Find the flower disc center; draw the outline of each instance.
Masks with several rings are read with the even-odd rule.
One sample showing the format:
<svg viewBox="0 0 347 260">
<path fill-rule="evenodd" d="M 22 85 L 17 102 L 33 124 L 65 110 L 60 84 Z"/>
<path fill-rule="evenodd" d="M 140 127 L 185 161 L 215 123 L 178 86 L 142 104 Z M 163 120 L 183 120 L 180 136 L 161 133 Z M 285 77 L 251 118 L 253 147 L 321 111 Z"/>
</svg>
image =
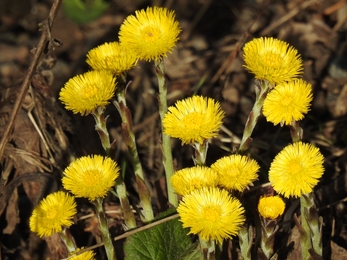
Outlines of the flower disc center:
<svg viewBox="0 0 347 260">
<path fill-rule="evenodd" d="M 286 106 L 287 107 L 291 105 L 293 100 L 293 98 L 288 96 L 288 97 L 283 98 L 281 102 L 283 106 Z"/>
<path fill-rule="evenodd" d="M 200 113 L 196 112 L 193 112 L 186 115 L 182 118 L 182 123 L 187 130 L 194 131 L 194 132 L 199 130 L 201 126 L 203 121 L 203 117 Z"/>
<path fill-rule="evenodd" d="M 145 41 L 148 42 L 156 42 L 160 39 L 161 33 L 159 29 L 152 26 L 149 26 L 143 29 L 141 38 Z"/>
<path fill-rule="evenodd" d="M 303 168 L 301 164 L 301 163 L 296 161 L 292 161 L 290 164 L 290 172 L 292 175 L 296 175 L 300 173 L 300 171 L 301 173 Z"/>
<path fill-rule="evenodd" d="M 88 186 L 92 187 L 95 186 L 96 183 L 100 182 L 100 175 L 101 175 L 99 171 L 95 169 L 91 170 L 89 170 L 82 176 L 84 177 L 83 180 L 82 180 L 85 185 Z"/>
<path fill-rule="evenodd" d="M 92 85 L 88 85 L 83 88 L 81 92 L 82 92 L 82 97 L 86 99 L 87 99 L 96 95 L 98 91 L 98 88 L 94 85 L 90 84 Z"/>
<path fill-rule="evenodd" d="M 206 206 L 208 207 L 204 208 L 203 217 L 204 215 L 205 219 L 211 222 L 215 222 L 218 221 L 221 215 L 221 210 L 220 206 Z"/>
<path fill-rule="evenodd" d="M 263 54 L 264 60 L 263 59 L 264 65 L 264 66 L 274 68 L 280 68 L 282 66 L 283 62 L 283 58 L 278 53 L 272 52 L 268 52 Z"/>
<path fill-rule="evenodd" d="M 57 209 L 53 208 L 50 208 L 49 211 L 46 212 L 46 218 L 49 219 L 55 219 L 58 214 L 58 213 Z"/>
<path fill-rule="evenodd" d="M 228 169 L 227 170 L 227 174 L 231 177 L 236 177 L 236 176 L 240 175 L 240 170 L 237 168 L 230 168 Z"/>
</svg>

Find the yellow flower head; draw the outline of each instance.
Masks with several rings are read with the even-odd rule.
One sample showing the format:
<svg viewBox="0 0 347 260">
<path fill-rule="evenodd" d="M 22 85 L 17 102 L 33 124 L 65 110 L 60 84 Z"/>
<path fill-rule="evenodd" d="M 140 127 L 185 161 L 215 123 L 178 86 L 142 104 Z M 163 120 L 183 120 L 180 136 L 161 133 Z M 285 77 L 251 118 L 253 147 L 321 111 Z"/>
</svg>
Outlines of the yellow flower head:
<svg viewBox="0 0 347 260">
<path fill-rule="evenodd" d="M 183 144 L 187 144 L 197 142 L 201 144 L 207 139 L 217 136 L 225 114 L 221 109 L 220 103 L 211 98 L 205 98 L 201 96 L 192 96 L 194 97 L 187 98 L 181 101 L 177 101 L 175 105 L 168 108 L 168 111 L 163 119 L 164 133 L 172 137 L 181 139 Z"/>
<path fill-rule="evenodd" d="M 216 161 L 211 167 L 213 169 L 218 172 L 219 180 L 219 185 L 229 190 L 237 190 L 241 192 L 249 186 L 253 186 L 253 182 L 259 177 L 257 173 L 260 167 L 257 162 L 253 159 L 237 154 L 228 156 L 224 157 Z"/>
<path fill-rule="evenodd" d="M 73 260 L 96 260 L 95 255 L 95 253 L 91 250 L 89 250 L 81 254 L 74 256 L 68 259 Z M 73 253 L 75 253 L 81 250 L 82 249 L 78 249 Z"/>
<path fill-rule="evenodd" d="M 76 207 L 76 203 L 73 197 L 66 193 L 61 191 L 59 191 L 49 195 L 40 202 L 38 206 L 34 210 L 30 218 L 29 222 L 30 230 L 36 233 L 41 237 L 45 236 L 49 236 L 55 233 L 58 233 L 62 231 L 63 227 L 68 227 L 73 224 L 72 220 L 73 216 L 77 213 Z"/>
<path fill-rule="evenodd" d="M 263 113 L 267 120 L 277 125 L 279 122 L 282 126 L 283 124 L 290 125 L 294 121 L 298 121 L 303 119 L 304 115 L 309 111 L 310 103 L 313 99 L 312 92 L 312 88 L 310 84 L 301 79 L 290 81 L 290 82 L 281 84 L 276 86 L 267 96 L 264 102 L 263 109 Z"/>
<path fill-rule="evenodd" d="M 116 178 L 119 176 L 119 168 L 117 165 L 117 163 L 110 158 L 106 158 L 102 156 L 98 155 L 92 156 L 85 156 L 78 159 L 70 164 L 64 171 L 64 177 L 62 178 L 62 182 L 65 189 L 70 191 L 77 197 L 82 197 L 87 198 L 92 201 L 97 198 L 101 198 L 105 197 L 110 188 L 114 186 Z"/>
<path fill-rule="evenodd" d="M 231 197 L 227 191 L 214 187 L 206 188 L 195 190 L 191 193 L 185 196 L 184 196 L 177 209 L 184 228 L 190 228 L 189 234 L 196 234 L 205 240 L 215 240 L 222 244 L 223 239 L 229 238 L 233 235 L 237 235 L 238 231 L 245 221 L 244 209 L 239 201 L 235 198 Z"/>
<path fill-rule="evenodd" d="M 276 219 L 284 213 L 285 208 L 285 204 L 282 198 L 278 196 L 270 196 L 268 197 L 261 197 L 258 204 L 258 210 L 260 215 L 264 218 L 273 220 Z"/>
<path fill-rule="evenodd" d="M 177 194 L 184 196 L 190 193 L 194 190 L 204 187 L 216 187 L 218 184 L 218 177 L 217 172 L 208 167 L 204 166 L 195 166 L 190 168 L 186 168 L 178 171 L 171 177 L 171 181 L 174 188 Z"/>
<path fill-rule="evenodd" d="M 296 49 L 290 46 L 287 42 L 272 38 L 257 38 L 245 44 L 244 49 L 244 59 L 246 64 L 245 67 L 254 74 L 257 79 L 267 80 L 271 83 L 276 83 L 278 84 L 283 83 L 297 77 L 302 73 L 303 67 L 302 60 Z"/>
<path fill-rule="evenodd" d="M 105 43 L 91 50 L 87 54 L 87 58 L 86 62 L 95 70 L 110 70 L 114 75 L 118 75 L 125 71 L 129 70 L 135 65 L 137 57 L 132 51 L 127 50 L 127 48 L 121 45 L 117 42 L 112 42 L 110 43 Z"/>
<path fill-rule="evenodd" d="M 170 54 L 172 50 L 175 47 L 178 40 L 178 36 L 181 30 L 179 24 L 175 19 L 175 15 L 174 11 L 170 11 L 165 8 L 153 7 L 149 7 L 145 10 L 135 11 L 136 16 L 132 15 L 128 16 L 120 27 L 119 36 L 120 44 L 137 54 L 139 58 L 147 61 L 160 60 L 167 55 L 168 51 Z"/>
<path fill-rule="evenodd" d="M 269 180 L 276 192 L 287 198 L 291 196 L 299 197 L 303 194 L 306 194 L 312 192 L 313 188 L 318 182 L 324 172 L 323 161 L 324 163 L 324 158 L 319 149 L 310 144 L 306 144 L 301 142 L 297 142 L 287 146 L 276 156 L 271 164 L 269 172 Z"/>
<path fill-rule="evenodd" d="M 59 99 L 65 104 L 66 109 L 71 110 L 74 114 L 80 113 L 83 115 L 87 115 L 94 111 L 97 107 L 104 107 L 109 104 L 108 100 L 112 98 L 114 94 L 116 86 L 115 79 L 111 72 L 103 70 L 101 71 L 91 71 L 74 77 L 69 80 L 61 90 Z"/>
</svg>

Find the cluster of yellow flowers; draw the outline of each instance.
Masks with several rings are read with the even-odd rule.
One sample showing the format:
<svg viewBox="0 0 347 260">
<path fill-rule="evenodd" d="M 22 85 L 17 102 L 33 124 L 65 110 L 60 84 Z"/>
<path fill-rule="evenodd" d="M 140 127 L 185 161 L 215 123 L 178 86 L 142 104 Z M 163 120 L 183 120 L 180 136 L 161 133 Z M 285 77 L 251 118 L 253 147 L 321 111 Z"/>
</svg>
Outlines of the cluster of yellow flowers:
<svg viewBox="0 0 347 260">
<path fill-rule="evenodd" d="M 115 94 L 118 78 L 137 64 L 138 60 L 153 61 L 160 61 L 175 47 L 180 31 L 180 27 L 174 16 L 174 12 L 161 8 L 156 7 L 136 12 L 126 18 L 119 31 L 119 42 L 104 43 L 88 52 L 86 61 L 93 70 L 71 78 L 60 91 L 60 99 L 67 109 L 82 115 L 94 114 L 97 109 L 106 107 Z M 210 167 L 204 166 L 204 161 L 195 160 L 196 166 L 179 170 L 171 177 L 171 183 L 177 194 L 183 197 L 177 209 L 184 227 L 190 228 L 190 233 L 199 235 L 204 241 L 217 241 L 221 243 L 226 239 L 238 234 L 245 221 L 245 209 L 235 194 L 241 194 L 252 185 L 258 178 L 259 165 L 255 160 L 241 154 L 234 154 L 216 160 Z M 302 60 L 296 49 L 283 41 L 271 38 L 258 38 L 247 43 L 244 48 L 245 67 L 269 88 L 262 107 L 263 114 L 267 120 L 275 124 L 294 126 L 309 110 L 312 99 L 312 85 L 297 77 L 303 72 Z M 213 99 L 200 96 L 193 96 L 177 102 L 169 108 L 163 119 L 163 133 L 171 137 L 179 138 L 183 144 L 189 144 L 198 149 L 205 144 L 206 153 L 208 140 L 217 136 L 225 115 L 219 102 Z M 324 158 L 317 147 L 300 142 L 296 142 L 287 146 L 274 158 L 269 171 L 269 179 L 275 191 L 285 197 L 298 197 L 311 192 L 324 172 L 323 164 Z M 82 197 L 93 201 L 105 197 L 108 191 L 114 186 L 120 170 L 116 162 L 109 158 L 98 155 L 82 157 L 73 162 L 65 169 L 62 181 L 64 188 L 72 193 L 76 198 Z M 72 225 L 72 219 L 76 212 L 76 204 L 73 197 L 66 193 L 59 191 L 48 196 L 36 207 L 30 219 L 30 229 L 41 237 L 50 235 Z M 264 219 L 276 219 L 284 213 L 285 204 L 280 196 L 261 197 L 258 204 L 258 211 Z M 92 252 L 86 254 L 83 259 L 95 259 Z"/>
<path fill-rule="evenodd" d="M 256 161 L 245 156 L 234 154 L 220 159 L 209 167 L 203 166 L 197 166 L 180 170 L 175 173 L 171 179 L 175 192 L 184 197 L 177 209 L 184 227 L 190 227 L 190 233 L 197 234 L 205 240 L 215 240 L 220 242 L 224 239 L 236 234 L 245 220 L 243 207 L 237 199 L 230 196 L 229 192 L 236 191 L 242 192 L 251 185 L 258 177 L 257 173 L 260 167 Z M 303 80 L 295 78 L 302 73 L 302 62 L 297 50 L 282 41 L 271 38 L 260 38 L 247 43 L 244 48 L 245 67 L 255 74 L 257 79 L 265 81 L 271 86 L 264 103 L 263 113 L 267 120 L 275 124 L 290 125 L 303 118 L 308 111 L 312 97 L 312 86 Z M 284 148 L 276 157 L 270 166 L 269 178 L 274 190 L 285 197 L 298 197 L 304 194 L 311 192 L 324 172 L 323 163 L 324 159 L 319 150 L 311 145 L 297 142 Z M 216 137 L 224 116 L 219 103 L 209 98 L 195 96 L 178 102 L 170 108 L 163 121 L 164 132 L 170 136 L 181 139 L 183 144 L 202 143 L 211 138 Z M 282 215 L 286 205 L 278 195 L 269 197 L 263 197 L 259 200 L 258 211 L 264 218 L 275 219 Z"/>
<path fill-rule="evenodd" d="M 120 42 L 112 42 L 103 44 L 93 49 L 88 52 L 86 61 L 93 70 L 71 78 L 60 91 L 60 99 L 67 109 L 76 114 L 86 115 L 93 114 L 97 109 L 106 107 L 115 94 L 117 83 L 117 77 L 134 67 L 138 60 L 160 60 L 172 51 L 178 39 L 180 28 L 173 11 L 169 11 L 165 8 L 149 7 L 145 10 L 137 11 L 135 16 L 131 15 L 126 18 L 120 29 L 119 36 Z M 82 157 L 71 163 L 64 171 L 62 182 L 65 189 L 73 193 L 75 197 L 87 198 L 92 201 L 105 197 L 110 188 L 115 185 L 115 181 L 119 175 L 119 168 L 116 162 L 109 158 L 98 155 Z M 30 220 L 30 229 L 41 237 L 51 235 L 56 232 L 60 233 L 66 227 L 71 226 L 73 217 L 76 213 L 76 204 L 73 197 L 64 192 L 57 192 L 47 196 L 34 210 Z M 74 259 L 81 259 L 79 255 Z"/>
<path fill-rule="evenodd" d="M 210 167 L 198 165 L 190 168 L 186 168 L 178 171 L 171 177 L 171 182 L 177 194 L 184 196 L 177 209 L 184 227 L 190 228 L 190 233 L 194 234 L 198 234 L 200 238 L 206 241 L 218 241 L 220 244 L 225 239 L 237 234 L 245 220 L 244 209 L 240 202 L 237 198 L 231 196 L 229 192 L 233 190 L 242 191 L 252 184 L 258 177 L 257 173 L 259 166 L 255 160 L 239 155 L 232 155 L 218 160 Z M 206 142 L 210 139 L 217 136 L 225 114 L 221 109 L 220 103 L 211 98 L 207 98 L 200 96 L 195 96 L 176 102 L 175 106 L 169 107 L 163 121 L 164 132 L 172 137 L 179 138 L 183 144 L 202 144 Z"/>
<path fill-rule="evenodd" d="M 184 196 L 177 209 L 184 227 L 190 228 L 190 233 L 194 234 L 198 234 L 200 238 L 206 241 L 218 241 L 220 244 L 225 239 L 237 234 L 245 220 L 244 209 L 238 199 L 231 196 L 228 191 L 219 187 L 225 187 L 230 190 L 236 187 L 242 190 L 252 183 L 257 177 L 256 173 L 259 168 L 254 160 L 249 165 L 246 156 L 241 159 L 237 155 L 220 159 L 212 167 L 202 166 L 198 165 L 190 168 L 186 168 L 178 171 L 171 177 L 171 182 L 177 194 Z M 206 142 L 210 139 L 217 136 L 225 114 L 221 109 L 220 103 L 211 98 L 207 98 L 200 96 L 195 96 L 176 102 L 175 106 L 169 107 L 163 121 L 164 133 L 172 137 L 179 138 L 183 144 L 202 144 Z M 232 186 L 233 180 L 245 180 L 241 183 L 237 182 Z"/>
<path fill-rule="evenodd" d="M 222 243 L 223 239 L 231 238 L 231 235 L 236 235 L 243 224 L 245 220 L 244 209 L 240 201 L 229 193 L 233 191 L 242 191 L 251 186 L 258 176 L 259 165 L 256 161 L 245 156 L 237 155 L 231 155 L 217 160 L 211 167 L 201 166 L 196 166 L 179 170 L 172 176 L 171 181 L 176 192 L 184 197 L 177 209 L 184 227 L 190 227 L 190 233 L 197 234 L 203 239 L 207 241 L 212 240 Z"/>
<path fill-rule="evenodd" d="M 113 96 L 116 88 L 116 77 L 129 70 L 135 66 L 138 60 L 144 60 L 149 61 L 156 60 L 160 60 L 173 50 L 176 44 L 181 29 L 175 18 L 174 12 L 170 11 L 165 8 L 153 7 L 148 7 L 146 10 L 136 11 L 134 15 L 128 16 L 120 27 L 119 36 L 119 42 L 115 42 L 105 43 L 93 49 L 88 52 L 86 61 L 94 71 L 75 76 L 68 81 L 60 93 L 60 99 L 67 109 L 75 113 L 79 113 L 83 115 L 87 115 L 91 113 L 98 107 L 105 107 Z"/>
<path fill-rule="evenodd" d="M 275 124 L 284 124 L 289 125 L 296 121 L 303 119 L 304 115 L 309 111 L 310 103 L 312 100 L 312 85 L 297 77 L 303 72 L 303 67 L 302 60 L 297 50 L 290 46 L 287 42 L 272 38 L 257 38 L 247 43 L 244 47 L 244 53 L 245 67 L 255 75 L 255 78 L 268 81 L 272 89 L 265 99 L 263 109 L 263 113 L 267 120 Z"/>
<path fill-rule="evenodd" d="M 119 176 L 119 168 L 116 162 L 111 159 L 98 155 L 93 156 L 84 156 L 71 163 L 64 171 L 64 176 L 62 180 L 64 188 L 74 194 L 75 197 L 81 197 L 86 198 L 92 201 L 96 199 L 105 197 L 110 188 L 114 186 L 116 178 Z M 57 232 L 61 232 L 63 227 L 69 227 L 72 223 L 71 218 L 77 213 L 76 208 L 76 204 L 73 197 L 64 192 L 60 191 L 48 195 L 34 210 L 30 220 L 30 229 L 41 237 L 44 236 L 49 236 Z"/>
<path fill-rule="evenodd" d="M 311 84 L 301 79 L 296 78 L 303 72 L 303 67 L 301 58 L 297 50 L 281 40 L 270 38 L 258 38 L 247 43 L 244 47 L 244 53 L 245 67 L 254 74 L 256 78 L 263 81 L 270 86 L 270 90 L 265 99 L 263 106 L 263 114 L 267 120 L 275 124 L 294 126 L 296 122 L 304 118 L 304 115 L 309 111 L 310 103 L 313 98 Z M 275 191 L 287 198 L 291 196 L 298 197 L 311 192 L 324 172 L 323 164 L 324 158 L 317 148 L 311 145 L 300 142 L 296 142 L 284 148 L 274 159 L 269 170 L 269 179 Z M 276 218 L 277 214 L 268 214 L 273 211 L 265 208 L 270 207 L 274 199 L 265 200 L 264 198 L 259 201 L 259 211 L 265 217 Z M 278 212 L 283 212 L 281 208 Z"/>
</svg>

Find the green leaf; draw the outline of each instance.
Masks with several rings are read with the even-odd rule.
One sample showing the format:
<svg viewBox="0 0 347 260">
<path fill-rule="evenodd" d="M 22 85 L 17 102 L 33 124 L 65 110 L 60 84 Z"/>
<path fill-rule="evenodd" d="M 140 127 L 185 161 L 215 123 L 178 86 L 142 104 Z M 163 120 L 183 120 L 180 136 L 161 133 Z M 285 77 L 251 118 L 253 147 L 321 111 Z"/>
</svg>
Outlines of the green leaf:
<svg viewBox="0 0 347 260">
<path fill-rule="evenodd" d="M 184 260 L 203 260 L 203 255 L 202 255 L 200 247 L 194 247 L 196 248 L 183 258 L 181 259 Z"/>
<path fill-rule="evenodd" d="M 190 238 L 188 235 L 188 229 L 184 229 L 178 219 L 174 219 L 140 232 L 128 237 L 124 246 L 125 260 L 180 260 L 192 253 L 195 246 L 191 242 Z M 195 260 L 198 258 L 185 258 L 188 260 Z"/>
<path fill-rule="evenodd" d="M 84 24 L 94 20 L 101 16 L 108 7 L 110 5 L 103 0 L 63 0 L 63 9 L 66 16 L 71 20 L 76 23 L 80 24 Z"/>
</svg>

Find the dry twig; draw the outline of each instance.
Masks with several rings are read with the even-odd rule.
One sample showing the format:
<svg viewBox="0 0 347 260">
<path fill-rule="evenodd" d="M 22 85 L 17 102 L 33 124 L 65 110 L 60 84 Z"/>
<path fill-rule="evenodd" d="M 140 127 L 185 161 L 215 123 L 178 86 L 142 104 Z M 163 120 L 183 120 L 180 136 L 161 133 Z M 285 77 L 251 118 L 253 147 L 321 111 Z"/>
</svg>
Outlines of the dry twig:
<svg viewBox="0 0 347 260">
<path fill-rule="evenodd" d="M 0 158 L 2 158 L 5 148 L 5 147 L 8 142 L 10 138 L 10 134 L 13 129 L 14 123 L 20 109 L 22 105 L 23 100 L 27 92 L 34 73 L 35 72 L 40 59 L 42 53 L 47 45 L 47 41 L 51 42 L 50 33 L 50 29 L 52 26 L 57 15 L 59 8 L 61 4 L 62 0 L 56 0 L 52 6 L 48 17 L 43 29 L 41 37 L 35 51 L 33 59 L 28 69 L 28 71 L 20 88 L 20 91 L 17 97 L 17 99 L 14 105 L 13 110 L 10 116 L 9 121 L 5 129 L 2 137 L 0 143 Z"/>
</svg>

